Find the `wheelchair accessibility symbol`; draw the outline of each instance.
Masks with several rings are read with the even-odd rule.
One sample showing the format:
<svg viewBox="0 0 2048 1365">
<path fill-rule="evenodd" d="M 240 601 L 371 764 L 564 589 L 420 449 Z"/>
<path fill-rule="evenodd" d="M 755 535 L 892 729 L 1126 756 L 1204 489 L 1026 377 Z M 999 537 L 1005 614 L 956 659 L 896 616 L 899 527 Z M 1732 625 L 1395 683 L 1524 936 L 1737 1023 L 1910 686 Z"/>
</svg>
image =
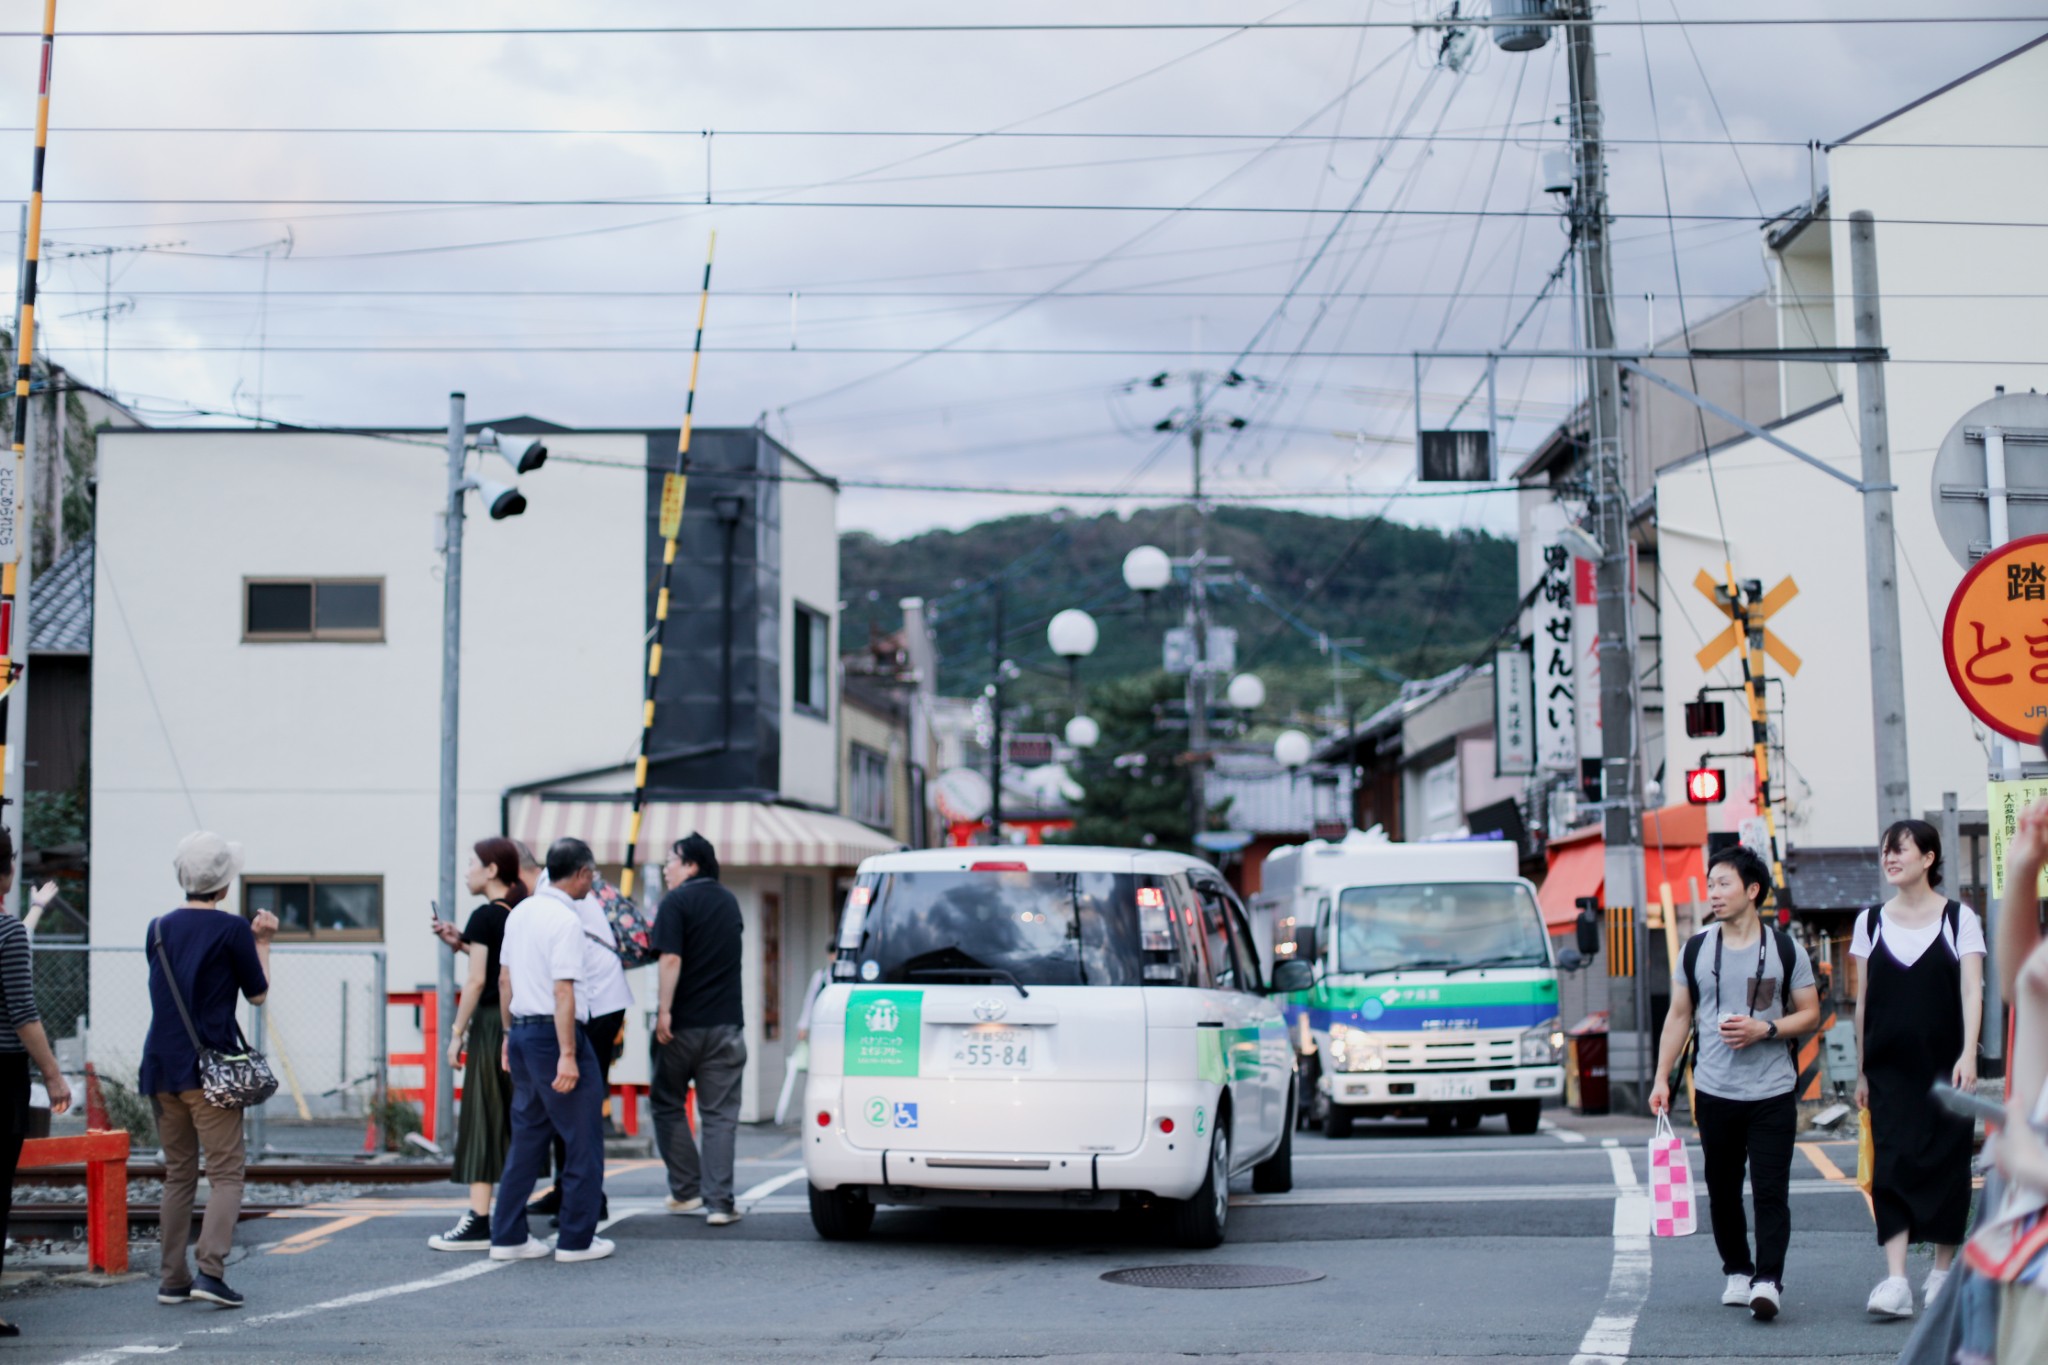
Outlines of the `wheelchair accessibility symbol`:
<svg viewBox="0 0 2048 1365">
<path fill-rule="evenodd" d="M 918 1106 L 917 1102 L 896 1102 L 893 1107 L 893 1119 L 892 1126 L 898 1129 L 916 1129 L 919 1125 Z"/>
</svg>

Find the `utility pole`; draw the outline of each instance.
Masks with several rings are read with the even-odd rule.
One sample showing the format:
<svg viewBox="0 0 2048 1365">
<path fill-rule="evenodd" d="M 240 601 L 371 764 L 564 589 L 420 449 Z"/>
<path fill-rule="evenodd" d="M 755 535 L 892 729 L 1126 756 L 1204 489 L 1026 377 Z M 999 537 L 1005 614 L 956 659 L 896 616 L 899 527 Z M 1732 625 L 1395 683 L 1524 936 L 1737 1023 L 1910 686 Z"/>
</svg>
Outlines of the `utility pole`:
<svg viewBox="0 0 2048 1365">
<path fill-rule="evenodd" d="M 1622 1001 L 1629 1018 L 1615 1020 L 1637 1034 L 1636 1103 L 1642 1105 L 1649 1089 L 1647 973 L 1648 951 L 1637 774 L 1637 716 L 1627 482 L 1620 444 L 1619 368 L 1612 354 L 1615 344 L 1609 226 L 1591 0 L 1568 0 L 1566 6 L 1571 125 L 1575 150 L 1574 233 L 1580 258 L 1585 342 L 1593 353 L 1588 362 L 1591 470 L 1597 531 L 1603 553 L 1596 576 L 1606 900 L 1632 909 L 1635 997 Z"/>
<path fill-rule="evenodd" d="M 1865 209 L 1851 212 L 1849 231 L 1853 288 L 1854 340 L 1863 357 L 1857 361 L 1857 379 L 1872 699 L 1878 828 L 1914 815 L 1911 803 L 1892 497 L 1892 481 L 1883 361 L 1876 356 L 1883 344 L 1873 215 Z"/>
<path fill-rule="evenodd" d="M 1003 843 L 1002 827 L 1003 819 L 1002 783 L 1004 760 L 1003 704 L 1004 660 L 1003 656 L 1005 604 L 1004 584 L 1000 573 L 991 580 L 993 621 L 990 639 L 991 681 L 986 690 L 991 719 L 991 754 L 989 826 L 991 844 Z"/>
<path fill-rule="evenodd" d="M 1205 580 L 1207 556 L 1206 529 L 1207 511 L 1203 501 L 1202 445 L 1205 427 L 1205 373 L 1197 369 L 1191 373 L 1192 411 L 1187 426 L 1191 446 L 1194 543 L 1190 567 L 1189 622 L 1194 648 L 1187 679 L 1190 761 L 1188 766 L 1191 836 L 1198 836 L 1207 828 L 1206 771 L 1209 759 L 1207 675 L 1208 661 L 1208 609 Z"/>
<path fill-rule="evenodd" d="M 456 917 L 456 867 L 458 840 L 458 747 L 462 561 L 466 445 L 465 394 L 451 393 L 447 439 L 447 490 L 444 515 L 444 608 L 439 791 L 438 913 L 452 920 Z M 444 941 L 437 952 L 437 1028 L 430 1045 L 435 1049 L 434 1138 L 439 1143 L 451 1142 L 454 1134 L 453 1071 L 446 1064 L 447 1043 L 455 1012 L 454 953 Z"/>
</svg>

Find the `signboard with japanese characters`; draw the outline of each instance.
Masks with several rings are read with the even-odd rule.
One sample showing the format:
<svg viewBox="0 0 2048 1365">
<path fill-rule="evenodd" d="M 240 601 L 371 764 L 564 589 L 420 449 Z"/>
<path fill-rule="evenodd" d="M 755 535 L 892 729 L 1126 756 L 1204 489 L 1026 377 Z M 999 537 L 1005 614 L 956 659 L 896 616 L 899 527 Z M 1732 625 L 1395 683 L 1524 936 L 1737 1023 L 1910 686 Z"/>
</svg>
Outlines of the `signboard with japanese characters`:
<svg viewBox="0 0 2048 1365">
<path fill-rule="evenodd" d="M 1943 628 L 1944 660 L 1958 695 L 1976 718 L 2008 738 L 2032 743 L 2048 724 L 2048 534 L 2024 537 L 1993 549 L 1967 572 L 1951 598 Z"/>
<path fill-rule="evenodd" d="M 1536 741 L 1533 712 L 1534 698 L 1530 655 L 1521 648 L 1497 650 L 1494 662 L 1496 776 L 1529 776 L 1536 771 Z"/>
<path fill-rule="evenodd" d="M 2005 874 L 2007 847 L 2016 830 L 2020 812 L 2034 802 L 2048 796 L 2048 779 L 2027 779 L 2011 781 L 1992 781 L 1987 787 L 1987 809 L 1990 849 L 1989 864 L 1991 871 L 1990 901 L 1995 905 L 2001 901 L 2005 893 Z M 2039 894 L 2048 898 L 2048 869 L 2041 874 Z"/>
<path fill-rule="evenodd" d="M 1574 647 L 1575 572 L 1572 555 L 1560 544 L 1544 546 L 1544 570 L 1534 606 L 1534 675 L 1536 754 L 1538 766 L 1547 770 L 1576 771 L 1579 757 Z"/>
</svg>

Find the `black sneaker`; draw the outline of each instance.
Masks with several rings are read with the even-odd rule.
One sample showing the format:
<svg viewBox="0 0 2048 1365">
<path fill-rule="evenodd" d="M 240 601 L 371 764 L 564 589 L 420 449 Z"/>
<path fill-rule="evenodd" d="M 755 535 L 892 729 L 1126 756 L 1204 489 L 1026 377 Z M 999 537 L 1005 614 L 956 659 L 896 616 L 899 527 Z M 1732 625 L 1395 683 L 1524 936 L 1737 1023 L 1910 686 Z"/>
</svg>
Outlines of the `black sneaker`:
<svg viewBox="0 0 2048 1365">
<path fill-rule="evenodd" d="M 472 1211 L 466 1211 L 460 1221 L 446 1232 L 429 1238 L 429 1247 L 438 1251 L 483 1251 L 488 1249 L 491 1243 L 490 1222 L 488 1217 Z"/>
<path fill-rule="evenodd" d="M 599 1222 L 609 1220 L 609 1212 L 608 1195 L 603 1195 L 601 1199 Z M 548 1222 L 551 1227 L 559 1228 L 560 1223 L 558 1206 L 557 1210 L 548 1217 Z M 529 1205 L 529 1215 L 533 1216 L 533 1206 Z"/>
<path fill-rule="evenodd" d="M 196 1276 L 190 1292 L 192 1298 L 211 1302 L 226 1308 L 239 1308 L 245 1304 L 245 1296 L 231 1288 L 222 1279 L 202 1273 Z"/>
<path fill-rule="evenodd" d="M 529 1218 L 553 1216 L 559 1212 L 561 1197 L 559 1186 L 552 1188 L 543 1195 L 531 1201 L 525 1209 Z"/>
</svg>

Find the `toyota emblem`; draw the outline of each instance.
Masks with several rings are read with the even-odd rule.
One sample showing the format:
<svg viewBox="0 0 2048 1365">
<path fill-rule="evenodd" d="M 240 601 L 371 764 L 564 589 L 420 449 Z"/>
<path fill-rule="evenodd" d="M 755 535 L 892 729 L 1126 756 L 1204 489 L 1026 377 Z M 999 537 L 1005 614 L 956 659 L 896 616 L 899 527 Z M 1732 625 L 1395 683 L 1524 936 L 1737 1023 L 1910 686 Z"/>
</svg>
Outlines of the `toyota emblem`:
<svg viewBox="0 0 2048 1365">
<path fill-rule="evenodd" d="M 1007 1012 L 1007 1007 L 1002 1000 L 994 998 L 987 998 L 976 1003 L 973 1011 L 976 1018 L 983 1022 L 994 1022 L 1003 1019 Z"/>
</svg>

